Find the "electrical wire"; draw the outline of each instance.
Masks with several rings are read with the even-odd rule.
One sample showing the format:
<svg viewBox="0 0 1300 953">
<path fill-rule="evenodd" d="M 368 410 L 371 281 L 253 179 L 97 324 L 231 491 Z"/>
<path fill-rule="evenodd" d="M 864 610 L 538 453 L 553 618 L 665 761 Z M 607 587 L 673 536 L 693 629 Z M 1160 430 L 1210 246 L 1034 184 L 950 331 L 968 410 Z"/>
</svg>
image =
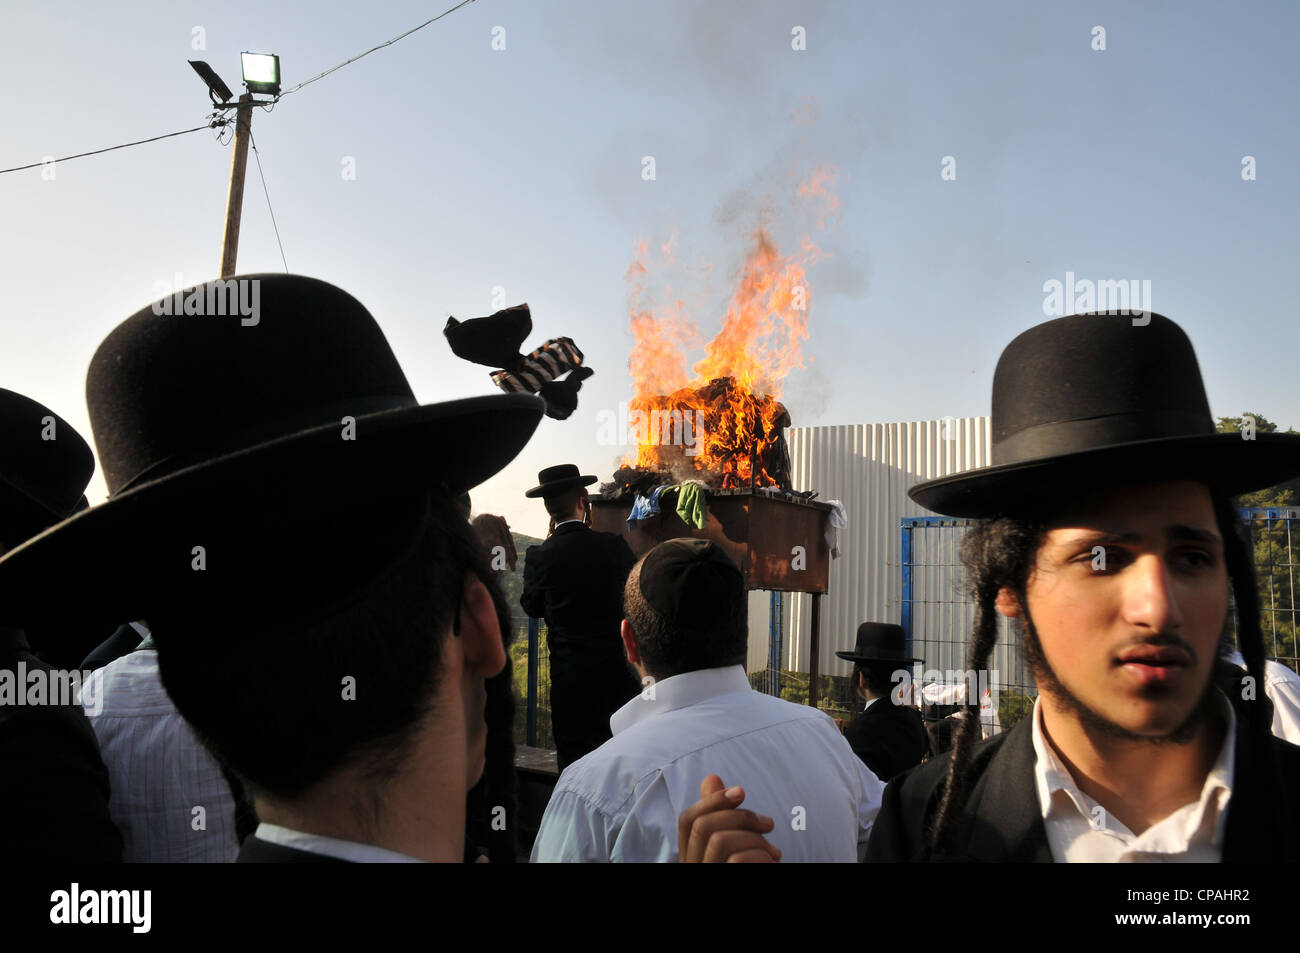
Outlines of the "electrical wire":
<svg viewBox="0 0 1300 953">
<path fill-rule="evenodd" d="M 256 145 L 255 139 L 251 134 L 251 125 L 248 129 L 251 145 L 253 149 L 266 199 L 277 241 L 286 273 L 289 271 L 275 217 L 260 160 L 260 153 Z"/>
<path fill-rule="evenodd" d="M 207 123 L 185 130 L 96 150 L 81 153 L 48 161 L 60 163 L 73 159 L 100 154 L 116 150 L 149 143 L 206 129 L 215 128 L 222 124 L 215 120 L 211 120 Z M 4 174 L 43 166 L 47 164 L 45 160 L 25 165 L 0 170 L 0 174 Z"/>
<path fill-rule="evenodd" d="M 380 49 L 389 46 L 469 4 L 475 0 L 461 0 L 463 1 L 427 21 L 397 36 L 341 63 L 307 80 L 288 90 L 281 93 L 279 98 L 289 95 L 345 66 L 350 64 Z"/>
<path fill-rule="evenodd" d="M 309 79 L 282 93 L 271 103 L 256 103 L 269 113 L 283 96 L 291 94 L 372 53 L 395 43 L 471 3 L 476 0 L 463 0 L 461 2 L 419 25 L 395 37 L 341 63 Z M 185 130 L 96 150 L 76 154 L 50 161 L 58 163 L 153 142 L 198 131 L 205 128 L 220 129 L 233 121 L 225 114 L 236 107 L 232 104 L 212 115 L 207 124 Z M 25 165 L 0 170 L 0 175 L 45 166 L 45 160 Z M 225 144 L 220 132 L 216 140 Z"/>
</svg>

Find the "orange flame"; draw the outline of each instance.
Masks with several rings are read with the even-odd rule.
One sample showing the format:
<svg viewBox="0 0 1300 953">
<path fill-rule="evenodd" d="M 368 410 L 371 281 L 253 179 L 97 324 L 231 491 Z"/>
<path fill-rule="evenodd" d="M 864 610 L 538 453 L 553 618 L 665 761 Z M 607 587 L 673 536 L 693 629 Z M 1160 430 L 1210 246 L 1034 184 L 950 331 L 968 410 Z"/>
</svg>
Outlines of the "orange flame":
<svg viewBox="0 0 1300 953">
<path fill-rule="evenodd" d="M 631 328 L 635 343 L 628 363 L 635 391 L 630 406 L 633 412 L 636 449 L 623 460 L 625 466 L 670 470 L 680 478 L 700 477 L 713 486 L 768 486 L 780 482 L 781 434 L 791 421 L 779 399 L 787 373 L 804 366 L 801 347 L 808 338 L 807 316 L 812 297 L 804 266 L 824 255 L 806 236 L 795 256 L 783 256 L 765 228 L 757 229 L 717 335 L 706 345 L 705 354 L 686 375 L 686 352 L 700 337 L 681 300 L 657 311 L 647 303 L 648 243 L 641 243 L 626 276 L 631 286 Z M 801 197 L 825 199 L 831 208 L 838 208 L 838 199 L 828 191 L 835 172 L 822 168 L 798 189 Z M 675 252 L 671 241 L 662 248 L 666 256 Z"/>
<path fill-rule="evenodd" d="M 838 219 L 841 208 L 841 199 L 830 190 L 838 174 L 834 166 L 822 165 L 813 170 L 805 180 L 798 186 L 798 195 L 807 201 L 820 200 L 823 204 L 823 209 L 817 221 L 817 228 L 822 230 L 831 218 Z"/>
</svg>

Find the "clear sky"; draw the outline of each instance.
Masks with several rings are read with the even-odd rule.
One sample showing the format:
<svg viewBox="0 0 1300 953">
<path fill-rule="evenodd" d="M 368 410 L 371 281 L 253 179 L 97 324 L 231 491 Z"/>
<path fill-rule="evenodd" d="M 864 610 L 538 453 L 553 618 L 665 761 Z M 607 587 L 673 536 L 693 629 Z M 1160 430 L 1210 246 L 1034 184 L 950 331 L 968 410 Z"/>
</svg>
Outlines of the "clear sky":
<svg viewBox="0 0 1300 953">
<path fill-rule="evenodd" d="M 1045 281 L 1150 280 L 1152 308 L 1186 327 L 1197 350 L 1215 415 L 1258 412 L 1298 429 L 1296 276 L 1298 5 L 1293 3 L 633 2 L 481 0 L 255 114 L 253 127 L 290 270 L 330 280 L 356 295 L 377 317 L 422 402 L 493 392 L 487 370 L 452 357 L 441 332 L 447 317 L 490 314 L 494 287 L 534 310 L 534 346 L 548 336 L 573 336 L 596 371 L 568 422 L 547 421 L 515 464 L 474 493 L 475 510 L 503 513 L 517 530 L 544 536 L 545 512 L 522 496 L 543 466 L 569 461 L 608 480 L 620 449 L 597 444 L 598 414 L 630 398 L 627 269 L 639 241 L 675 239 L 682 275 L 695 278 L 685 306 L 709 337 L 764 209 L 786 223 L 791 170 L 824 163 L 838 168 L 839 218 L 814 236 L 828 256 L 811 267 L 806 367 L 788 376 L 784 397 L 796 427 L 986 415 L 996 356 L 1013 335 L 1044 319 Z M 153 299 L 155 283 L 216 277 L 231 151 L 207 131 L 58 165 L 51 181 L 39 169 L 0 176 L 0 384 L 46 402 L 90 438 L 83 378 L 94 348 L 117 323 Z M 240 50 L 279 52 L 286 88 L 442 12 L 453 0 L 356 3 L 7 2 L 0 16 L 0 83 L 6 91 L 0 168 L 194 127 L 209 112 L 206 91 L 185 60 L 205 59 L 238 91 Z M 251 155 L 239 258 L 241 273 L 284 269 Z M 807 49 L 792 50 L 793 28 L 803 26 Z M 1255 157 L 1255 180 L 1243 180 L 1243 156 Z M 944 156 L 955 158 L 956 179 L 941 178 Z M 655 157 L 655 180 L 641 178 L 645 155 Z M 91 502 L 107 492 L 97 474 Z"/>
</svg>

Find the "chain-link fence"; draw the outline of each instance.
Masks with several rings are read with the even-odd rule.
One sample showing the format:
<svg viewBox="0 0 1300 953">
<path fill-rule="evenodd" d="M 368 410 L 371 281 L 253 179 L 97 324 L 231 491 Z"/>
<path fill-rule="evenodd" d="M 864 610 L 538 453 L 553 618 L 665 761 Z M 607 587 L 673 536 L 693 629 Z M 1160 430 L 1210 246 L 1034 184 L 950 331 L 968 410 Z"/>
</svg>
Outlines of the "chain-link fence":
<svg viewBox="0 0 1300 953">
<path fill-rule="evenodd" d="M 1260 620 L 1266 656 L 1300 673 L 1297 638 L 1300 627 L 1300 607 L 1297 603 L 1297 591 L 1300 587 L 1300 508 L 1283 507 L 1275 508 L 1244 509 L 1239 512 L 1249 528 L 1261 610 Z M 1235 614 L 1232 618 L 1232 637 L 1237 637 Z"/>
</svg>

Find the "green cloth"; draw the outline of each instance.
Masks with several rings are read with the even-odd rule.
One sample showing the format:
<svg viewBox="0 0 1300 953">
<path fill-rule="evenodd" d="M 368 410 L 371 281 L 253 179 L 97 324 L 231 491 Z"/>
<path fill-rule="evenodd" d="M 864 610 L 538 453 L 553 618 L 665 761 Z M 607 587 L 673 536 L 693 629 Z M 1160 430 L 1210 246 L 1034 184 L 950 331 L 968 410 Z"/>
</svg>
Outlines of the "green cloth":
<svg viewBox="0 0 1300 953">
<path fill-rule="evenodd" d="M 707 518 L 707 500 L 704 486 L 692 483 L 687 483 L 680 486 L 678 503 L 676 509 L 677 515 L 685 522 L 698 529 L 704 528 Z"/>
</svg>

